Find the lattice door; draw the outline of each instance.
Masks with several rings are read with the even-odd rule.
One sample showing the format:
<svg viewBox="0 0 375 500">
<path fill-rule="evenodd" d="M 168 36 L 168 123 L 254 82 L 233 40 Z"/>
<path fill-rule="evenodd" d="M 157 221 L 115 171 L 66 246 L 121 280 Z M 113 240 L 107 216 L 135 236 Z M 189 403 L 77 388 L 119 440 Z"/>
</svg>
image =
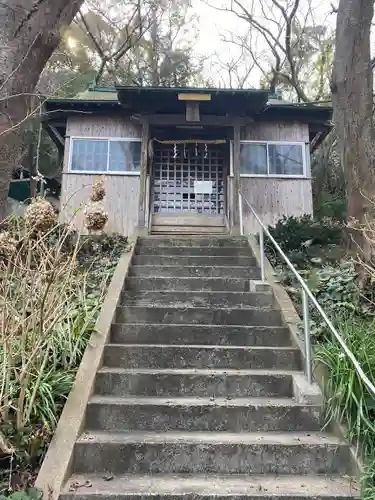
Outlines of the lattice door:
<svg viewBox="0 0 375 500">
<path fill-rule="evenodd" d="M 224 214 L 224 176 L 223 155 L 221 149 L 214 145 L 194 144 L 178 144 L 175 148 L 174 144 L 155 144 L 153 163 L 153 205 L 154 213 L 179 212 L 187 212 L 213 214 Z M 209 181 L 211 193 L 198 193 L 196 187 L 196 181 Z"/>
</svg>

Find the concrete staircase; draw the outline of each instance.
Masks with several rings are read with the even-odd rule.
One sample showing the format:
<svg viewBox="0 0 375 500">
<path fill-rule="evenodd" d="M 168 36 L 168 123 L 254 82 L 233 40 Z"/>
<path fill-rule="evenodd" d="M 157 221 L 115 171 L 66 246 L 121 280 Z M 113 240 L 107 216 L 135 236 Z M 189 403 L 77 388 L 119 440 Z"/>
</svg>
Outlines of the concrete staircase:
<svg viewBox="0 0 375 500">
<path fill-rule="evenodd" d="M 292 344 L 271 291 L 250 292 L 250 279 L 259 279 L 259 272 L 246 240 L 242 238 L 164 238 L 151 237 L 138 240 L 134 258 L 118 310 L 110 342 L 105 348 L 103 366 L 97 374 L 95 391 L 87 407 L 86 427 L 75 445 L 72 473 L 59 497 L 68 500 L 108 499 L 125 500 L 157 498 L 161 500 L 251 498 L 313 498 L 336 499 L 358 495 L 347 477 L 349 470 L 349 447 L 334 437 L 321 432 L 321 411 L 318 405 L 302 403 L 295 396 L 296 379 L 302 379 L 300 353 Z"/>
</svg>

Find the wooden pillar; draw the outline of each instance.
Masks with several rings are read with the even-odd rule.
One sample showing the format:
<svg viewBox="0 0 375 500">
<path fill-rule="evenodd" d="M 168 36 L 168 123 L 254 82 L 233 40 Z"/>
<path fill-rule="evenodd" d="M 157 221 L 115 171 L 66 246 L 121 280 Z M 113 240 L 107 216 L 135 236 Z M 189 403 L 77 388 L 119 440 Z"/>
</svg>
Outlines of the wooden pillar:
<svg viewBox="0 0 375 500">
<path fill-rule="evenodd" d="M 138 226 L 139 230 L 146 231 L 146 196 L 148 195 L 146 187 L 147 187 L 147 177 L 148 155 L 149 128 L 149 123 L 145 120 L 142 124 L 142 134 L 140 168 L 140 185 L 139 198 L 138 221 Z"/>
<path fill-rule="evenodd" d="M 232 202 L 232 227 L 231 229 L 233 234 L 240 234 L 239 206 L 239 194 L 238 194 L 240 187 L 240 136 L 241 126 L 239 122 L 236 122 L 233 127 L 233 156 L 232 163 L 233 167 Z"/>
</svg>

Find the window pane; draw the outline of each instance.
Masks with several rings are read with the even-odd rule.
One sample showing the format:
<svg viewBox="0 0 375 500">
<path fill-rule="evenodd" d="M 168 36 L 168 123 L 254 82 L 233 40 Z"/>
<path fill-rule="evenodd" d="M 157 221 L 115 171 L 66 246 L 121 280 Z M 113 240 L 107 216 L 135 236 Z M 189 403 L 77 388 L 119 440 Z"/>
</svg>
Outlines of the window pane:
<svg viewBox="0 0 375 500">
<path fill-rule="evenodd" d="M 269 152 L 269 173 L 275 175 L 304 175 L 303 162 L 303 149 L 302 145 L 274 144 L 268 144 Z"/>
<path fill-rule="evenodd" d="M 119 172 L 140 172 L 141 141 L 110 141 L 110 147 L 109 170 Z"/>
<path fill-rule="evenodd" d="M 267 175 L 267 148 L 266 144 L 248 143 L 242 143 L 240 151 L 240 174 L 248 174 Z"/>
<path fill-rule="evenodd" d="M 75 171 L 92 172 L 102 172 L 107 170 L 108 140 L 86 139 L 73 139 L 71 165 L 71 170 Z"/>
</svg>

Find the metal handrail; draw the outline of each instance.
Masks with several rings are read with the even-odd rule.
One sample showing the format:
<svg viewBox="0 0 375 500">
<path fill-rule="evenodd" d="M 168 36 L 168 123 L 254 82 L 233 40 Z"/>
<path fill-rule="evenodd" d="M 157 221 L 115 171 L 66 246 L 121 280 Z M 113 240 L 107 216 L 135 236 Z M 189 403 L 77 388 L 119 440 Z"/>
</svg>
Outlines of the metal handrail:
<svg viewBox="0 0 375 500">
<path fill-rule="evenodd" d="M 261 273 L 262 281 L 265 281 L 265 263 L 264 240 L 264 234 L 266 234 L 301 286 L 303 303 L 303 315 L 305 348 L 305 373 L 309 383 L 312 383 L 312 368 L 311 345 L 308 304 L 309 298 L 344 351 L 354 366 L 359 376 L 370 391 L 375 397 L 375 387 L 363 370 L 355 357 L 318 302 L 306 283 L 271 234 L 247 199 L 243 195 L 239 190 L 239 210 L 241 234 L 244 235 L 243 218 L 243 199 L 260 225 L 260 255 Z"/>
</svg>

